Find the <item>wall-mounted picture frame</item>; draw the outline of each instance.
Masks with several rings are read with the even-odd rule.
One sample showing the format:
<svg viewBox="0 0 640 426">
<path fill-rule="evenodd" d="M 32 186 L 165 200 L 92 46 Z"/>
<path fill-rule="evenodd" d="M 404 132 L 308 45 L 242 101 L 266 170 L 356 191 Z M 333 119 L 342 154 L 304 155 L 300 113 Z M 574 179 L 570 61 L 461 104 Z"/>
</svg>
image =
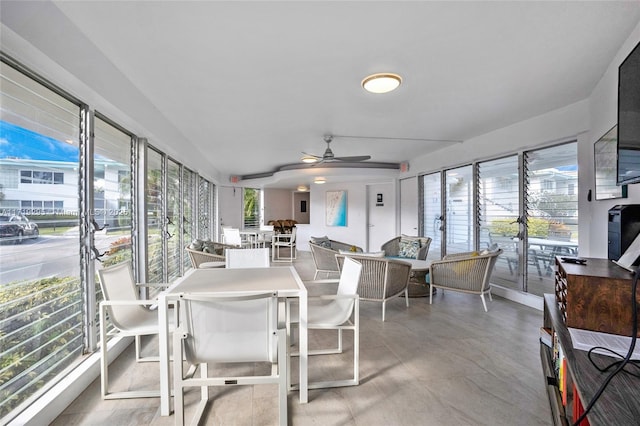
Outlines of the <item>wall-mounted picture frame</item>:
<svg viewBox="0 0 640 426">
<path fill-rule="evenodd" d="M 326 191 L 326 225 L 330 226 L 347 227 L 347 191 L 343 190 L 336 191 Z"/>
<path fill-rule="evenodd" d="M 614 126 L 594 144 L 594 165 L 595 187 L 595 200 L 606 200 L 627 197 L 627 185 L 616 185 L 617 175 L 617 125 Z"/>
</svg>

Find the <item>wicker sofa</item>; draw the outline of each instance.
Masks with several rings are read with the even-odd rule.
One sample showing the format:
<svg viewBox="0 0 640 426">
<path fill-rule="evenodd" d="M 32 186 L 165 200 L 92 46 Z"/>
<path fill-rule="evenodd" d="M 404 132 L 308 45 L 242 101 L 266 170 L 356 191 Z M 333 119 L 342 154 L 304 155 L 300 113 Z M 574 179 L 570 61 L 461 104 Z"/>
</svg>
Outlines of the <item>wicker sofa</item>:
<svg viewBox="0 0 640 426">
<path fill-rule="evenodd" d="M 398 257 L 413 258 L 421 260 L 426 260 L 430 244 L 432 240 L 430 237 L 423 237 L 400 235 L 388 241 L 381 246 L 381 250 L 385 252 L 385 257 Z M 412 243 L 416 245 L 415 249 L 416 253 L 415 257 L 409 254 L 410 249 L 406 248 L 412 245 Z"/>
<path fill-rule="evenodd" d="M 406 307 L 409 307 L 408 291 L 408 287 L 411 269 L 411 264 L 398 259 L 392 259 L 388 258 L 354 254 L 355 255 L 336 254 L 335 256 L 341 269 L 345 257 L 349 257 L 356 260 L 362 264 L 362 270 L 358 286 L 358 294 L 361 300 L 382 302 L 382 321 L 385 321 L 385 313 L 387 300 L 394 298 L 404 293 Z"/>
<path fill-rule="evenodd" d="M 225 249 L 230 248 L 239 248 L 236 246 L 217 242 L 196 240 L 184 248 L 190 257 L 193 268 L 199 268 L 206 267 L 205 263 L 216 262 L 225 262 Z"/>
<path fill-rule="evenodd" d="M 349 244 L 329 239 L 325 237 L 319 238 L 312 237 L 312 239 L 309 244 L 316 270 L 314 277 L 316 280 L 319 273 L 325 273 L 328 278 L 332 274 L 339 274 L 340 272 L 335 256 L 341 250 L 347 251 L 362 252 L 362 248 Z"/>
</svg>

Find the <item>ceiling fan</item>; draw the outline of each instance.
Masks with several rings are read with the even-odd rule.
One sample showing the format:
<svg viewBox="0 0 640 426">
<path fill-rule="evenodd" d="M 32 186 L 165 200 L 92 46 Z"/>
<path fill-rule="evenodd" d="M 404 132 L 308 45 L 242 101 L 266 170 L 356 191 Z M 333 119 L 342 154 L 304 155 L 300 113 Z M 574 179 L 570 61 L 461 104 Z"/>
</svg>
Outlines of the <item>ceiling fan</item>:
<svg viewBox="0 0 640 426">
<path fill-rule="evenodd" d="M 327 148 L 322 156 L 320 156 L 303 152 L 304 156 L 302 160 L 305 162 L 318 164 L 329 161 L 355 162 L 359 162 L 371 159 L 371 155 L 361 156 L 336 157 L 330 147 L 330 143 L 334 140 L 332 135 L 325 135 L 323 138 L 327 144 Z"/>
</svg>

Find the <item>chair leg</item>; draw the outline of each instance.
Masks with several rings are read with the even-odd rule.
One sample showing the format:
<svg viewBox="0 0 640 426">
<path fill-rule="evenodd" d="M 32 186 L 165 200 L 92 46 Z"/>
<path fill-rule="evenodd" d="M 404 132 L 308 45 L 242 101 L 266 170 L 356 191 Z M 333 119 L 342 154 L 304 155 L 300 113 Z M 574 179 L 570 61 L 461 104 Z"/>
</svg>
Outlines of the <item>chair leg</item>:
<svg viewBox="0 0 640 426">
<path fill-rule="evenodd" d="M 288 393 L 290 377 L 288 349 L 288 338 L 280 329 L 278 336 L 278 376 L 279 398 L 279 422 L 281 426 L 285 426 L 288 424 L 287 413 Z"/>
<path fill-rule="evenodd" d="M 356 299 L 354 309 L 354 385 L 359 385 L 359 300 Z"/>
<path fill-rule="evenodd" d="M 481 293 L 480 295 L 484 308 L 485 312 L 489 312 L 488 311 L 486 303 L 484 296 L 484 293 Z"/>
<path fill-rule="evenodd" d="M 383 300 L 382 305 L 382 322 L 386 321 L 385 320 L 386 303 L 386 300 Z"/>
<path fill-rule="evenodd" d="M 409 288 L 405 289 L 404 294 L 405 298 L 405 302 L 407 309 L 409 306 L 409 302 L 408 289 Z"/>
</svg>

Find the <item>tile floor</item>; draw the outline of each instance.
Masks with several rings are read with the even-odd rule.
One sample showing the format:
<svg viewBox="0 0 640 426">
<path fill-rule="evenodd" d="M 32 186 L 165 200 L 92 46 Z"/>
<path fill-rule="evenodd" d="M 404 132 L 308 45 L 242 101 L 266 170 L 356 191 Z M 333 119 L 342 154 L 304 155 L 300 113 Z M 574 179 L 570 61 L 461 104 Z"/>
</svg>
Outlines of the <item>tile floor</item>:
<svg viewBox="0 0 640 426">
<path fill-rule="evenodd" d="M 543 315 L 540 311 L 497 297 L 489 304 L 489 313 L 484 313 L 480 297 L 450 292 L 439 292 L 430 306 L 427 298 L 412 298 L 408 310 L 401 299 L 388 302 L 385 323 L 381 322 L 381 304 L 361 301 L 361 325 L 360 386 L 309 391 L 309 404 L 300 404 L 296 392 L 290 392 L 288 403 L 289 425 L 426 425 L 551 425 L 551 417 L 541 370 L 538 337 Z M 174 417 L 160 417 L 157 398 L 105 401 L 100 398 L 100 380 L 98 379 L 53 422 L 54 426 L 91 425 L 172 425 Z M 274 385 L 238 387 L 211 388 L 209 406 L 201 424 L 238 425 L 277 425 L 277 391 Z M 133 351 L 131 347 L 112 364 L 111 374 L 114 389 L 132 388 L 139 389 L 157 387 L 157 370 L 149 363 L 132 365 Z M 348 374 L 352 355 L 351 334 L 345 336 L 346 355 L 311 357 L 309 379 Z M 295 265 L 303 280 L 312 279 L 314 269 L 309 252 L 300 252 Z M 315 332 L 309 336 L 311 345 L 317 345 L 331 337 Z M 309 284 L 310 295 L 326 291 L 326 285 Z M 195 389 L 186 395 L 187 404 L 199 397 Z M 146 349 L 152 351 L 154 342 L 149 341 Z M 187 420 L 191 414 L 187 405 Z"/>
</svg>

